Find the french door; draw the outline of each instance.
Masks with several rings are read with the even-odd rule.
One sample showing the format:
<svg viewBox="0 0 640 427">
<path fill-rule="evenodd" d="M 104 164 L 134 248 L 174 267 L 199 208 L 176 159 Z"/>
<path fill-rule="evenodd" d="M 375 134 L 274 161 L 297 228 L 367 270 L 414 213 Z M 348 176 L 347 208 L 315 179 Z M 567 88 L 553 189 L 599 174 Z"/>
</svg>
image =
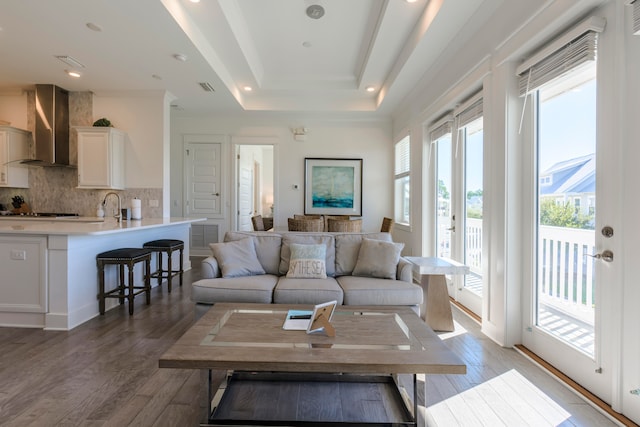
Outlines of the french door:
<svg viewBox="0 0 640 427">
<path fill-rule="evenodd" d="M 444 135 L 434 142 L 436 146 L 436 181 L 437 185 L 436 218 L 436 256 L 454 259 L 470 267 L 470 274 L 463 276 L 452 276 L 448 278 L 450 296 L 476 314 L 481 317 L 483 288 L 482 271 L 482 254 L 483 222 L 482 218 L 483 206 L 483 117 L 476 117 L 468 122 L 457 121 L 458 125 L 451 133 Z"/>
<path fill-rule="evenodd" d="M 611 157 L 606 155 L 610 141 L 597 139 L 597 92 L 596 63 L 589 68 L 561 78 L 531 94 L 535 115 L 535 142 L 532 152 L 534 186 L 533 197 L 533 261 L 530 306 L 533 310 L 524 321 L 531 325 L 522 338 L 525 346 L 604 400 L 610 402 L 611 394 L 611 379 L 610 358 L 607 345 L 606 322 L 602 314 L 603 301 L 607 298 L 599 285 L 611 282 L 616 267 L 612 253 L 608 248 L 614 230 L 602 222 L 598 217 L 612 217 L 610 194 L 596 191 L 607 186 L 608 174 L 603 171 L 615 169 Z"/>
</svg>

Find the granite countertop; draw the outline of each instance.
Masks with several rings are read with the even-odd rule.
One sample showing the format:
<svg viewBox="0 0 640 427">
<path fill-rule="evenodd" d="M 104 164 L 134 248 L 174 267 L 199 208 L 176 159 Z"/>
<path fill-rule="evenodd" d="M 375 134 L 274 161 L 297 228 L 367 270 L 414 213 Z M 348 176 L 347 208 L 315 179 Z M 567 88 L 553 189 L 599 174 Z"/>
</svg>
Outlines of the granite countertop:
<svg viewBox="0 0 640 427">
<path fill-rule="evenodd" d="M 0 218 L 0 234 L 15 234 L 28 235 L 32 234 L 63 235 L 99 235 L 134 231 L 144 229 L 197 222 L 207 220 L 205 218 L 170 217 L 166 218 L 154 218 L 124 221 L 119 223 L 113 218 L 83 217 L 49 218 L 43 217 L 23 219 L 5 216 Z"/>
</svg>

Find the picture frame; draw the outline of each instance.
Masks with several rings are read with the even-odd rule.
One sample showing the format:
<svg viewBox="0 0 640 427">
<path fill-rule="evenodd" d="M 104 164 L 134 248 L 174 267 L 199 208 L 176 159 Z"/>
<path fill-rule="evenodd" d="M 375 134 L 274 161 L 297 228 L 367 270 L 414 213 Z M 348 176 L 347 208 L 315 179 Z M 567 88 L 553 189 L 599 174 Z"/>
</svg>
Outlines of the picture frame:
<svg viewBox="0 0 640 427">
<path fill-rule="evenodd" d="M 307 329 L 307 333 L 323 332 L 329 336 L 335 336 L 335 330 L 330 322 L 337 305 L 337 301 L 332 301 L 315 305 Z"/>
<path fill-rule="evenodd" d="M 362 178 L 363 160 L 355 158 L 305 158 L 305 180 L 304 213 L 309 214 L 339 215 L 362 216 Z"/>
</svg>

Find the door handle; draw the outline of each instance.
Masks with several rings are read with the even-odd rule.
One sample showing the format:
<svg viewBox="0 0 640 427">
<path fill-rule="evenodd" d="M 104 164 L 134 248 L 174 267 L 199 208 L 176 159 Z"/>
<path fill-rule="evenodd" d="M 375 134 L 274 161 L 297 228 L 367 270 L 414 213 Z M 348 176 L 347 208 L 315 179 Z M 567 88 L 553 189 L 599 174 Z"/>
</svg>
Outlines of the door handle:
<svg viewBox="0 0 640 427">
<path fill-rule="evenodd" d="M 446 228 L 446 230 L 455 232 L 455 226 L 448 228 Z"/>
<path fill-rule="evenodd" d="M 614 258 L 613 252 L 609 250 L 605 250 L 601 253 L 593 254 L 594 255 L 588 254 L 584 255 L 592 257 L 596 259 L 601 259 L 606 262 L 612 262 Z"/>
<path fill-rule="evenodd" d="M 216 196 L 220 196 L 220 193 L 212 193 L 212 195 Z"/>
</svg>

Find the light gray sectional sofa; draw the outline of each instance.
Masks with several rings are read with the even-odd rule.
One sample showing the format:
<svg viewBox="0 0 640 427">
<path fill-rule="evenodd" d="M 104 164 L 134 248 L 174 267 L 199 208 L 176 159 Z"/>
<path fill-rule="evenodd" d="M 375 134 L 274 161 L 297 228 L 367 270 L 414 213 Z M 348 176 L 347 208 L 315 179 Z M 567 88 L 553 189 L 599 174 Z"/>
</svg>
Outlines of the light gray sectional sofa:
<svg viewBox="0 0 640 427">
<path fill-rule="evenodd" d="M 334 300 L 343 305 L 364 305 L 383 306 L 394 305 L 411 306 L 417 311 L 424 298 L 422 288 L 412 282 L 412 265 L 399 255 L 403 244 L 393 243 L 389 233 L 384 233 L 232 232 L 227 232 L 223 243 L 210 244 L 213 255 L 202 262 L 202 279 L 192 283 L 192 301 L 201 304 L 213 304 L 219 302 L 297 304 L 317 304 Z M 309 249 L 322 251 L 320 255 L 309 255 Z"/>
</svg>

